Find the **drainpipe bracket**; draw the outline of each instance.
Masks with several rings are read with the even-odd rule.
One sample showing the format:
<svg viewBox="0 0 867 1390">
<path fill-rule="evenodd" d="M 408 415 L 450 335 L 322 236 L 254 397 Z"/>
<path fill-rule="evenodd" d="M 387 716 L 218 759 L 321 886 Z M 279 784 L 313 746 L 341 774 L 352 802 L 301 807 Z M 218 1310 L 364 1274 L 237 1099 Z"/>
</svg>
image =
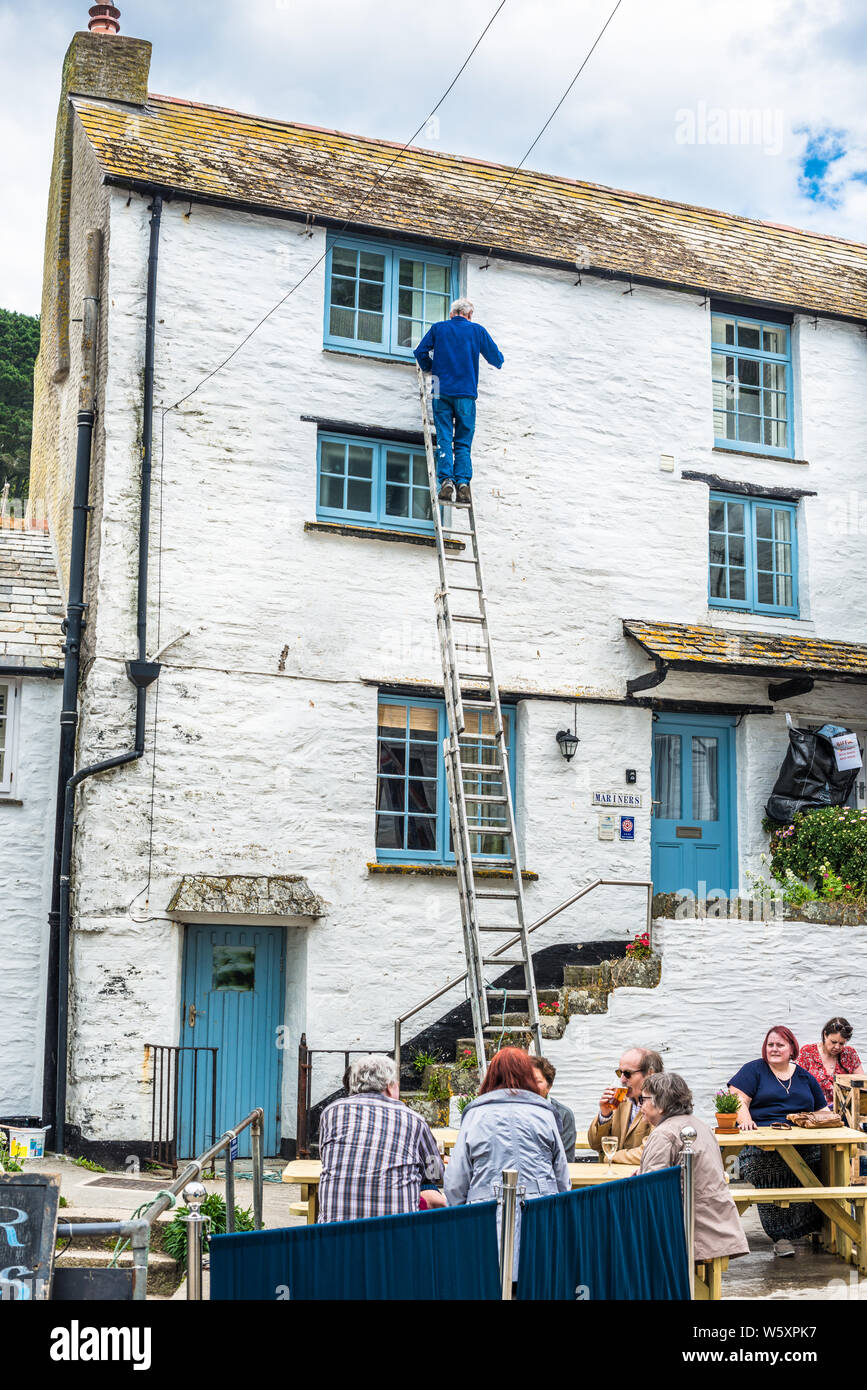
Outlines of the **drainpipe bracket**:
<svg viewBox="0 0 867 1390">
<path fill-rule="evenodd" d="M 126 661 L 126 671 L 129 679 L 138 689 L 144 689 L 151 685 L 159 677 L 161 670 L 161 663 L 136 659 Z"/>
</svg>

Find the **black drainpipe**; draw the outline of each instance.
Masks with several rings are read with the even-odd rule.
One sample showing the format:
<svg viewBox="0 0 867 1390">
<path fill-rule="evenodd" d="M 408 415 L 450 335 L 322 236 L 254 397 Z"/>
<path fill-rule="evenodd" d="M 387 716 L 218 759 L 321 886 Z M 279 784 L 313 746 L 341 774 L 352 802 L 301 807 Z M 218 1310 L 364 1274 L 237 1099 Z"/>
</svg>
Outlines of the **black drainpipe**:
<svg viewBox="0 0 867 1390">
<path fill-rule="evenodd" d="M 63 783 L 63 791 L 59 865 L 56 885 L 58 904 L 56 1021 L 57 1057 L 53 1113 L 56 1152 L 64 1153 L 67 1079 L 70 918 L 70 877 L 76 788 L 83 780 L 142 758 L 145 746 L 146 688 L 159 676 L 160 664 L 147 661 L 147 596 L 154 397 L 154 362 L 157 274 L 162 198 L 157 194 L 151 203 L 150 236 L 147 280 L 142 442 L 137 607 L 137 658 L 126 662 L 127 675 L 136 689 L 134 746 L 130 750 L 69 773 Z M 93 417 L 91 412 L 89 439 L 82 439 L 81 415 L 75 487 L 76 505 L 83 496 L 83 516 L 80 564 L 81 586 L 77 591 L 78 640 L 80 644 L 81 591 L 83 583 L 88 488 Z M 65 679 L 63 719 L 72 724 L 72 754 L 74 759 L 75 729 L 77 712 L 78 649 L 75 653 L 75 682 L 68 701 Z M 70 568 L 70 610 L 73 606 L 72 562 Z"/>
</svg>

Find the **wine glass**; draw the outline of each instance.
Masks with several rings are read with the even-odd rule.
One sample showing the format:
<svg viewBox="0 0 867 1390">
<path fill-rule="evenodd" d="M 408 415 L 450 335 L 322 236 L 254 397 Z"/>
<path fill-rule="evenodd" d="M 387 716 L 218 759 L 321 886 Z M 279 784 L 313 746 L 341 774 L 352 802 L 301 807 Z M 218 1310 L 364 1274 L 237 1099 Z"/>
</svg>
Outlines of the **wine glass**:
<svg viewBox="0 0 867 1390">
<path fill-rule="evenodd" d="M 616 1137 L 612 1136 L 607 1136 L 602 1138 L 601 1143 L 603 1152 L 605 1155 L 608 1166 L 609 1176 L 611 1173 L 612 1158 L 618 1147 L 618 1141 Z"/>
</svg>

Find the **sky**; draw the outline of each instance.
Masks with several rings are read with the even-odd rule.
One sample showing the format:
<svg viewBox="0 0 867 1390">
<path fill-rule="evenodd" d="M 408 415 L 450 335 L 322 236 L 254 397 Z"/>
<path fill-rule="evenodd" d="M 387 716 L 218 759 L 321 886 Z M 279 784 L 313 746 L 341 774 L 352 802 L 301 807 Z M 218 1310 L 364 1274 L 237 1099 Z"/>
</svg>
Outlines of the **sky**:
<svg viewBox="0 0 867 1390">
<path fill-rule="evenodd" d="M 867 57 L 867 2 L 854 0 L 624 0 L 575 87 L 528 161 L 528 167 L 867 242 L 867 104 L 862 100 Z M 460 66 L 500 0 L 440 0 L 426 7 L 409 0 L 118 0 L 123 33 L 152 41 L 151 91 L 250 112 L 404 142 L 425 118 Z M 614 6 L 615 0 L 507 0 L 474 57 L 418 144 L 515 165 L 543 125 Z M 88 0 L 0 0 L 0 308 L 39 312 L 45 213 L 62 59 L 74 31 L 87 28 Z"/>
</svg>

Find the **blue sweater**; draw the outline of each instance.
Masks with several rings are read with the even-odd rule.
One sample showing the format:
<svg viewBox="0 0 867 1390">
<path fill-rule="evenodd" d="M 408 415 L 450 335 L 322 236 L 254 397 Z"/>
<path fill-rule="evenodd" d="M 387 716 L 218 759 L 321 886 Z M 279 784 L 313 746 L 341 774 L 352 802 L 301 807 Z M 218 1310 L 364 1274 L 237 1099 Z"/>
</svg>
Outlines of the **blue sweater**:
<svg viewBox="0 0 867 1390">
<path fill-rule="evenodd" d="M 482 326 L 460 316 L 433 324 L 414 351 L 417 360 L 423 371 L 434 371 L 439 381 L 439 391 L 441 395 L 476 398 L 478 393 L 479 353 L 483 355 L 488 363 L 498 369 L 502 367 L 504 359 L 496 344 Z"/>
<path fill-rule="evenodd" d="M 744 1064 L 728 1083 L 752 1098 L 748 1109 L 753 1119 L 759 1126 L 786 1121 L 786 1114 L 806 1110 L 820 1110 L 826 1108 L 827 1102 L 821 1089 L 814 1077 L 797 1063 L 787 1093 L 784 1085 L 774 1076 L 770 1066 L 760 1058 Z"/>
</svg>

